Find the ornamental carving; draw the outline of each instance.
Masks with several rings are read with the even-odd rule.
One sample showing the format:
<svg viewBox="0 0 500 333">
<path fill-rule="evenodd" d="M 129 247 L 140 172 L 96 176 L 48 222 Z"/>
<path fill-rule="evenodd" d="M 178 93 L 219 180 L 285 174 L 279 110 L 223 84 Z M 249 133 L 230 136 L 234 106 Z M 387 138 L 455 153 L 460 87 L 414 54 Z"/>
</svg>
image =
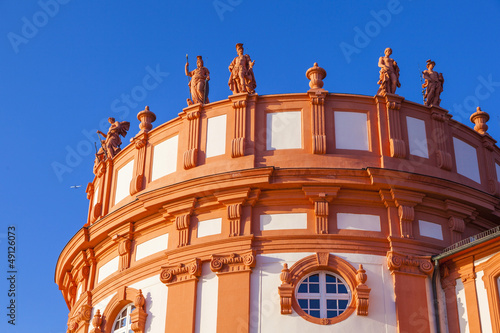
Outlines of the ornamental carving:
<svg viewBox="0 0 500 333">
<path fill-rule="evenodd" d="M 176 228 L 179 232 L 179 238 L 178 247 L 182 247 L 188 245 L 189 243 L 189 234 L 190 218 L 190 214 L 185 214 L 177 216 L 176 216 L 175 220 L 175 224 Z"/>
<path fill-rule="evenodd" d="M 131 322 L 131 329 L 136 333 L 145 333 L 145 326 L 146 320 L 148 315 L 145 310 L 145 299 L 142 293 L 142 290 L 139 289 L 137 296 L 135 297 L 134 304 L 137 309 L 130 314 Z"/>
<path fill-rule="evenodd" d="M 87 304 L 83 304 L 74 313 L 69 319 L 67 324 L 68 328 L 68 333 L 75 333 L 78 329 L 78 328 L 89 324 L 91 317 L 92 306 L 91 306 Z"/>
<path fill-rule="evenodd" d="M 294 287 L 290 284 L 291 280 L 291 275 L 287 263 L 283 263 L 283 268 L 280 275 L 280 278 L 282 282 L 281 286 L 278 287 L 278 293 L 280 297 L 281 314 L 292 314 L 292 299 Z"/>
<path fill-rule="evenodd" d="M 100 310 L 98 309 L 92 320 L 92 325 L 95 327 L 88 332 L 90 333 L 102 333 L 101 324 L 102 324 L 102 320 L 100 312 Z"/>
<path fill-rule="evenodd" d="M 397 272 L 404 273 L 414 274 L 419 275 L 429 275 L 433 272 L 434 266 L 430 260 L 431 256 L 415 256 L 400 254 L 393 251 L 387 252 L 387 262 L 389 270 L 393 273 Z"/>
<path fill-rule="evenodd" d="M 360 264 L 358 271 L 346 261 L 327 252 L 320 252 L 313 255 L 309 256 L 298 261 L 289 269 L 285 262 L 280 275 L 281 284 L 278 288 L 278 293 L 280 297 L 280 312 L 284 315 L 292 313 L 292 307 L 298 315 L 309 321 L 317 324 L 326 325 L 333 324 L 345 319 L 355 311 L 359 315 L 368 315 L 369 297 L 371 289 L 366 285 L 367 277 L 366 272 Z M 304 312 L 298 304 L 294 296 L 294 291 L 304 276 L 317 270 L 327 270 L 339 275 L 345 280 L 349 288 L 352 292 L 352 300 L 344 312 L 338 316 L 333 318 L 325 318 L 321 319 L 309 316 Z"/>
<path fill-rule="evenodd" d="M 197 258 L 185 264 L 183 262 L 176 265 L 161 266 L 161 270 L 160 279 L 164 284 L 168 285 L 174 283 L 186 281 L 196 279 L 196 281 L 201 274 L 201 260 Z"/>
<path fill-rule="evenodd" d="M 210 267 L 213 272 L 220 273 L 229 273 L 247 271 L 251 271 L 251 268 L 255 267 L 256 262 L 255 259 L 255 251 L 252 250 L 245 253 L 239 254 L 233 253 L 229 255 L 224 256 L 218 255 L 211 255 Z"/>
</svg>

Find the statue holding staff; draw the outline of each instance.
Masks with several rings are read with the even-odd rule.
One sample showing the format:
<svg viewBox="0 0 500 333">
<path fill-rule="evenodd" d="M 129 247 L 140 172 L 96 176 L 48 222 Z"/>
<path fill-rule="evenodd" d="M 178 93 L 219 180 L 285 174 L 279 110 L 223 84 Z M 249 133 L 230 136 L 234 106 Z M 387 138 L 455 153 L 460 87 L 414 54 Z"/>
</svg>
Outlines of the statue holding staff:
<svg viewBox="0 0 500 333">
<path fill-rule="evenodd" d="M 425 89 L 424 100 L 424 104 L 427 106 L 439 106 L 441 100 L 440 95 L 443 90 L 444 79 L 442 73 L 440 73 L 433 71 L 434 65 L 435 67 L 435 62 L 429 59 L 426 66 L 428 69 L 422 72 L 425 82 L 421 87 Z"/>
<path fill-rule="evenodd" d="M 209 70 L 205 67 L 201 56 L 197 56 L 197 68 L 192 71 L 189 71 L 189 62 L 187 61 L 185 67 L 185 72 L 187 76 L 192 78 L 190 79 L 189 84 L 191 98 L 187 99 L 188 106 L 190 105 L 199 103 L 204 104 L 209 103 L 208 97 L 209 87 L 208 81 L 210 80 L 210 74 Z M 185 59 L 187 60 L 187 54 Z"/>
<path fill-rule="evenodd" d="M 243 54 L 244 51 L 242 43 L 236 44 L 236 49 L 239 56 L 235 57 L 229 66 L 230 76 L 228 83 L 229 87 L 233 94 L 242 93 L 255 93 L 256 83 L 253 71 L 253 68 L 255 61 L 251 61 L 250 55 Z"/>
<path fill-rule="evenodd" d="M 122 142 L 120 136 L 125 137 L 130 127 L 130 123 L 126 121 L 118 122 L 120 121 L 115 121 L 115 118 L 111 117 L 107 120 L 111 124 L 107 134 L 104 133 L 97 129 L 97 133 L 103 136 L 106 140 L 101 140 L 102 147 L 98 152 L 96 156 L 98 160 L 103 160 L 102 155 L 106 158 L 113 158 L 117 153 L 121 151 L 120 146 Z"/>
<path fill-rule="evenodd" d="M 381 68 L 380 73 L 380 78 L 378 82 L 380 87 L 376 95 L 382 95 L 386 93 L 395 94 L 397 88 L 401 86 L 399 79 L 399 68 L 395 60 L 389 57 L 392 53 L 392 48 L 386 48 L 384 52 L 385 56 L 379 58 L 378 66 Z"/>
</svg>

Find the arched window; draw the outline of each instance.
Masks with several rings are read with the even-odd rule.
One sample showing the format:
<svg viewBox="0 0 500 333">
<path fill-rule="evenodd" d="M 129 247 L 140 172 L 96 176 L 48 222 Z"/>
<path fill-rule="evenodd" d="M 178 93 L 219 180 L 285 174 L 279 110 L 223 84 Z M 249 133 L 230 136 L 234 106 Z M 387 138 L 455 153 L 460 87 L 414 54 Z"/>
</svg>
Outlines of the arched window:
<svg viewBox="0 0 500 333">
<path fill-rule="evenodd" d="M 116 319 L 113 325 L 113 333 L 134 333 L 131 328 L 131 320 L 130 315 L 135 309 L 135 307 L 133 303 L 129 303 L 121 310 Z"/>
<path fill-rule="evenodd" d="M 326 271 L 319 271 L 305 276 L 298 284 L 295 296 L 300 307 L 306 314 L 316 318 L 333 318 L 338 316 L 346 310 L 351 300 L 351 292 L 347 283 L 339 275 Z"/>
</svg>

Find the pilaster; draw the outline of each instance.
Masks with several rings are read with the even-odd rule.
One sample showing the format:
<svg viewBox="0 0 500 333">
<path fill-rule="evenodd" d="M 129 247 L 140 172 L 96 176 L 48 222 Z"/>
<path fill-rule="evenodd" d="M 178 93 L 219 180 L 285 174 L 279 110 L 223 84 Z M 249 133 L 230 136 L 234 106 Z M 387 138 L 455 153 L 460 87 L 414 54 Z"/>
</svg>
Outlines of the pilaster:
<svg viewBox="0 0 500 333">
<path fill-rule="evenodd" d="M 400 234 L 402 238 L 414 238 L 413 231 L 413 225 L 415 216 L 414 212 L 414 208 L 417 204 L 421 203 L 426 194 L 417 192 L 398 189 L 392 188 L 391 193 L 393 199 L 398 209 L 398 213 L 400 224 Z"/>
<path fill-rule="evenodd" d="M 438 167 L 444 170 L 450 171 L 452 167 L 452 157 L 449 149 L 447 143 L 449 137 L 448 136 L 445 130 L 445 125 L 451 117 L 446 110 L 442 109 L 443 108 L 433 106 L 431 109 L 431 114 L 433 129 L 433 140 L 437 147 L 435 151 L 437 164 Z"/>
<path fill-rule="evenodd" d="M 202 104 L 195 104 L 191 106 L 184 109 L 183 110 L 188 123 L 188 149 L 184 153 L 184 168 L 189 169 L 195 167 L 197 164 L 197 156 L 199 149 L 199 140 L 200 122 L 200 118 L 202 110 Z"/>
<path fill-rule="evenodd" d="M 427 278 L 433 271 L 433 265 L 430 260 L 430 256 L 412 256 L 394 252 L 390 250 L 387 254 L 387 264 L 393 278 L 396 308 L 396 314 L 399 332 L 414 332 L 416 328 L 414 325 L 417 321 L 419 332 L 426 333 L 431 333 L 430 327 L 428 303 L 428 298 L 426 286 Z"/>
<path fill-rule="evenodd" d="M 329 205 L 337 196 L 337 194 L 341 187 L 327 186 L 322 187 L 318 186 L 304 186 L 302 189 L 305 194 L 314 205 L 315 223 L 315 229 L 317 234 L 328 234 L 329 232 L 328 228 L 329 212 Z"/>
<path fill-rule="evenodd" d="M 407 153 L 406 150 L 406 144 L 403 139 L 401 121 L 401 105 L 404 98 L 398 95 L 392 94 L 387 94 L 383 97 L 385 97 L 386 114 L 388 126 L 389 141 L 390 145 L 390 156 L 398 158 L 406 158 Z"/>
<path fill-rule="evenodd" d="M 234 137 L 231 143 L 231 157 L 233 158 L 240 157 L 245 155 L 246 126 L 246 116 L 249 93 L 243 93 L 239 94 L 228 96 L 232 103 L 232 107 L 234 111 Z"/>
</svg>

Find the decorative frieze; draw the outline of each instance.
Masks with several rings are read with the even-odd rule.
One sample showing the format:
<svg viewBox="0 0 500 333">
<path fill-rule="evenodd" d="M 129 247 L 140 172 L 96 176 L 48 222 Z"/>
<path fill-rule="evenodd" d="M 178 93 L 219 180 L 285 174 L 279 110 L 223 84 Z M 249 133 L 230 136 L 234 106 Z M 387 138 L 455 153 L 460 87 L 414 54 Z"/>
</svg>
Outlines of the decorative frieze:
<svg viewBox="0 0 500 333">
<path fill-rule="evenodd" d="M 196 279 L 196 281 L 201 274 L 201 260 L 197 258 L 185 264 L 184 263 L 180 263 L 176 265 L 169 265 L 161 267 L 161 271 L 160 278 L 161 282 L 167 285 L 180 282 Z"/>
<path fill-rule="evenodd" d="M 433 271 L 434 267 L 430 259 L 430 256 L 414 256 L 402 254 L 397 253 L 393 251 L 389 251 L 387 254 L 387 260 L 388 268 L 392 273 L 396 272 L 403 273 L 418 275 L 430 275 Z"/>
<path fill-rule="evenodd" d="M 223 273 L 232 273 L 237 272 L 250 271 L 254 267 L 256 263 L 255 258 L 255 251 L 252 250 L 245 253 L 237 254 L 238 253 L 233 253 L 229 255 L 221 256 L 223 255 L 211 255 L 210 267 L 212 271 L 218 274 Z"/>
</svg>

